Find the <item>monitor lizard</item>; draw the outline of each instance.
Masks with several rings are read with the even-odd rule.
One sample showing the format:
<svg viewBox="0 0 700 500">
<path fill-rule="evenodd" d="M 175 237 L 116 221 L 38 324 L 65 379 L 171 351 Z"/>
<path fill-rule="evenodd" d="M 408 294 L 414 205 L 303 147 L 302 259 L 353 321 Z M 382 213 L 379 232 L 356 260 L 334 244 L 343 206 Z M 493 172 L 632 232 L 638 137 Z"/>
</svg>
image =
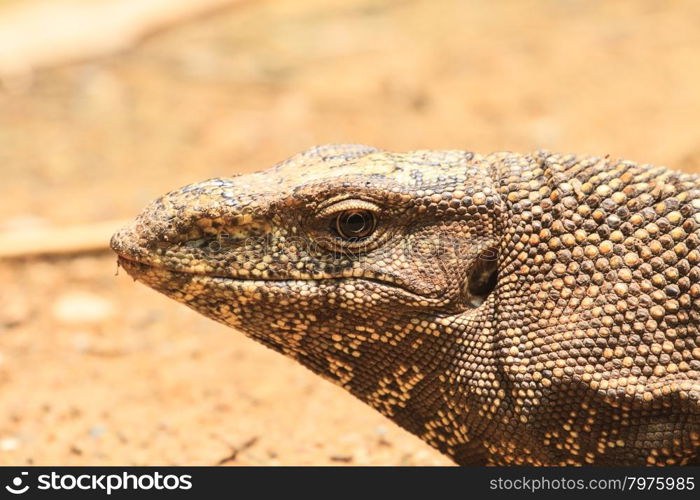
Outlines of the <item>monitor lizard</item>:
<svg viewBox="0 0 700 500">
<path fill-rule="evenodd" d="M 700 180 L 697 176 L 611 158 L 537 152 L 529 155 L 504 152 L 482 155 L 457 150 L 393 153 L 361 145 L 324 145 L 307 150 L 265 171 L 196 183 L 162 196 L 111 238 L 121 266 L 135 279 L 217 321 L 237 329 L 340 386 L 462 465 L 678 465 L 700 463 Z"/>
</svg>

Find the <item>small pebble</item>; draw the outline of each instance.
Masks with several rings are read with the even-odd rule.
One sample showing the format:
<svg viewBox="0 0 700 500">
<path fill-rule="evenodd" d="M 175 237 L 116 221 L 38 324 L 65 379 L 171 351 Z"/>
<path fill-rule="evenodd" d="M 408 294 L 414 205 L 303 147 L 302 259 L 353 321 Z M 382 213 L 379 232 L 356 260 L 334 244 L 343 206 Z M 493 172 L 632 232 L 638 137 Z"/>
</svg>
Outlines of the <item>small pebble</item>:
<svg viewBox="0 0 700 500">
<path fill-rule="evenodd" d="M 112 302 L 96 294 L 82 291 L 64 293 L 52 304 L 52 312 L 55 318 L 61 322 L 66 323 L 98 323 L 113 315 L 115 307 Z"/>
<path fill-rule="evenodd" d="M 0 450 L 5 451 L 12 451 L 18 448 L 20 444 L 19 439 L 12 437 L 8 437 L 6 438 L 0 439 Z"/>
</svg>

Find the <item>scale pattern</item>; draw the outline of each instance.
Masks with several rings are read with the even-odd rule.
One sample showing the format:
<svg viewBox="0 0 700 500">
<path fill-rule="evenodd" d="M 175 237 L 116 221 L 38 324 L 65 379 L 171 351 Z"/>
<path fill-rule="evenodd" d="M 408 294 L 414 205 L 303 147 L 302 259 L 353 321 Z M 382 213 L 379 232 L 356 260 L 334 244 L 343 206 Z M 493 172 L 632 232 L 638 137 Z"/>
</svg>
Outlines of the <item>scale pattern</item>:
<svg viewBox="0 0 700 500">
<path fill-rule="evenodd" d="M 134 278 L 209 317 L 237 329 L 339 385 L 461 464 L 566 465 L 656 465 L 700 463 L 700 185 L 697 177 L 654 166 L 576 155 L 495 153 L 483 156 L 463 151 L 420 151 L 392 153 L 361 145 L 330 145 L 313 148 L 262 172 L 192 184 L 156 200 L 111 239 L 121 265 Z M 346 238 L 336 230 L 340 214 L 359 214 L 374 221 L 371 234 L 362 238 Z"/>
</svg>

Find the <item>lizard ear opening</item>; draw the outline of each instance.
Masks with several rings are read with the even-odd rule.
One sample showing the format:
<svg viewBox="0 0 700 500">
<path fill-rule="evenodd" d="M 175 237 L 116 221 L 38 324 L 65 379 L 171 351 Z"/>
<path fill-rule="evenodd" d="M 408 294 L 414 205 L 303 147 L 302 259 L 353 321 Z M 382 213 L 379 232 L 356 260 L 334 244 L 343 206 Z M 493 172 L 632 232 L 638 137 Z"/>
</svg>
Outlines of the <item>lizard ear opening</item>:
<svg viewBox="0 0 700 500">
<path fill-rule="evenodd" d="M 495 288 L 497 283 L 498 277 L 497 267 L 498 255 L 496 249 L 492 248 L 487 248 L 478 255 L 469 272 L 466 285 L 466 299 L 468 304 L 473 307 L 477 307 L 481 305 Z"/>
</svg>

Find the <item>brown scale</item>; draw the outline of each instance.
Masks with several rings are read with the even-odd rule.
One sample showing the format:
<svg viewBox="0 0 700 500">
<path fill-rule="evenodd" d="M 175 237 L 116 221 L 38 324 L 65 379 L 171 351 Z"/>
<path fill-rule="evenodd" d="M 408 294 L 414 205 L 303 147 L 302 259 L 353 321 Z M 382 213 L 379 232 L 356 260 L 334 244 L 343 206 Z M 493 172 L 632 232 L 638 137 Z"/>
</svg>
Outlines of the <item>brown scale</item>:
<svg viewBox="0 0 700 500">
<path fill-rule="evenodd" d="M 693 176 L 630 162 L 571 155 L 494 153 L 485 157 L 462 151 L 425 151 L 390 153 L 359 145 L 330 145 L 310 149 L 264 172 L 202 182 L 168 194 L 151 204 L 135 221 L 111 239 L 123 267 L 138 280 L 292 358 L 340 386 L 462 464 L 565 465 L 668 465 L 698 463 L 700 455 L 700 182 Z"/>
</svg>

